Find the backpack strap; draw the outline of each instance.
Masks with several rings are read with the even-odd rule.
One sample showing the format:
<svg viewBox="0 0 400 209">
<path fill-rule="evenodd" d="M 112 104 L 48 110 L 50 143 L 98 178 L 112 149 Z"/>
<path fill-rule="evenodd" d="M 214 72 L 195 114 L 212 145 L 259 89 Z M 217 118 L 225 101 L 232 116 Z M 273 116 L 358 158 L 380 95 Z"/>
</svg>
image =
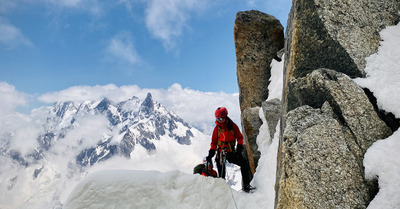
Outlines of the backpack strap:
<svg viewBox="0 0 400 209">
<path fill-rule="evenodd" d="M 237 141 L 233 140 L 230 142 L 225 142 L 218 140 L 218 144 L 217 144 L 219 148 L 221 148 L 225 147 L 226 144 L 228 144 L 229 149 L 232 153 L 233 151 L 232 147 L 234 147 L 236 142 Z M 218 124 L 218 138 L 219 140 L 220 133 L 226 130 L 222 129 Z M 235 133 L 233 129 L 229 131 L 233 132 L 232 133 L 234 137 L 235 135 Z"/>
<path fill-rule="evenodd" d="M 218 125 L 218 139 L 219 137 L 221 132 L 225 130 L 223 129 Z M 231 130 L 230 130 L 233 135 L 234 137 L 235 135 L 235 133 L 233 129 Z"/>
</svg>

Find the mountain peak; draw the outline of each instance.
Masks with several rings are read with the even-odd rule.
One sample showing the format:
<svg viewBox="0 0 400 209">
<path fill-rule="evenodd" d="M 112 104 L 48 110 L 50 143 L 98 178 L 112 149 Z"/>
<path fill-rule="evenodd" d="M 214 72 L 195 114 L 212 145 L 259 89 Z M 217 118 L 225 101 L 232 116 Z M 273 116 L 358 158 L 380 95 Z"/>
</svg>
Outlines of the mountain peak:
<svg viewBox="0 0 400 209">
<path fill-rule="evenodd" d="M 112 101 L 110 100 L 106 97 L 102 99 L 100 103 L 96 106 L 96 109 L 101 112 L 103 112 L 107 110 L 110 104 L 112 104 Z"/>
<path fill-rule="evenodd" d="M 154 104 L 151 93 L 149 91 L 144 101 L 141 106 L 141 110 L 146 114 L 150 114 L 154 109 Z"/>
<path fill-rule="evenodd" d="M 147 103 L 145 104 L 152 104 L 153 102 L 152 95 L 149 91 L 143 103 L 143 104 Z"/>
</svg>

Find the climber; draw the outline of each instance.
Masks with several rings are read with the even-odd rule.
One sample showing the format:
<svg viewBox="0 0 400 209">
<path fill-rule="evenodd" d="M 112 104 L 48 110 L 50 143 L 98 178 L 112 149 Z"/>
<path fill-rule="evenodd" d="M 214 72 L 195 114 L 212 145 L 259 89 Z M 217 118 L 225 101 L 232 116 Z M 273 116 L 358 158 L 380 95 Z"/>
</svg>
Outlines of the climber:
<svg viewBox="0 0 400 209">
<path fill-rule="evenodd" d="M 238 127 L 228 116 L 228 110 L 224 107 L 219 107 L 215 112 L 216 122 L 215 120 L 216 125 L 213 132 L 212 137 L 209 153 L 207 157 L 207 162 L 212 163 L 212 159 L 217 151 L 216 159 L 215 159 L 218 171 L 219 177 L 226 179 L 225 178 L 226 168 L 221 159 L 225 157 L 228 162 L 238 165 L 241 169 L 242 179 L 243 186 L 242 184 L 243 191 L 248 192 L 254 188 L 250 184 L 250 178 L 248 162 L 244 159 L 241 153 L 243 149 L 243 137 Z"/>
<path fill-rule="evenodd" d="M 196 174 L 196 173 L 205 176 L 218 177 L 218 176 L 217 172 L 213 169 L 213 164 L 208 162 L 207 163 L 206 157 L 205 157 L 202 164 L 199 164 L 194 168 L 193 173 Z"/>
</svg>

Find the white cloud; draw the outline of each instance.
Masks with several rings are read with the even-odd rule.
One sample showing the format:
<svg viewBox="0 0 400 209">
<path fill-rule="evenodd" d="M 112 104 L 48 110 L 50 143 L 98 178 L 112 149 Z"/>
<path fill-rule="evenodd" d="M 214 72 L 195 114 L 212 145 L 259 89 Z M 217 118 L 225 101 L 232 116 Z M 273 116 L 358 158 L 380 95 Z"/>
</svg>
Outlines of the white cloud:
<svg viewBox="0 0 400 209">
<path fill-rule="evenodd" d="M 13 131 L 14 135 L 11 145 L 11 149 L 17 150 L 24 156 L 31 153 L 34 148 L 38 147 L 38 143 L 35 137 L 40 135 L 42 124 L 38 123 L 32 118 L 25 115 L 17 114 L 12 117 L 7 118 L 14 123 L 10 126 L 8 126 L 9 130 L 7 131 Z"/>
<path fill-rule="evenodd" d="M 5 82 L 0 82 L 0 99 L 1 97 L 0 104 L 0 117 L 13 113 L 16 107 L 18 106 L 22 106 L 27 104 L 28 95 L 27 95 L 16 90 L 15 87 Z"/>
<path fill-rule="evenodd" d="M 202 128 L 203 129 L 208 129 L 214 125 L 214 113 L 217 108 L 221 106 L 225 106 L 228 109 L 229 115 L 234 121 L 240 125 L 240 112 L 238 94 L 229 94 L 222 92 L 203 92 L 186 88 L 183 89 L 179 84 L 174 84 L 166 90 L 159 90 L 152 92 L 153 98 L 168 108 L 176 113 L 187 122 Z"/>
<path fill-rule="evenodd" d="M 5 45 L 9 48 L 13 48 L 20 45 L 31 46 L 33 45 L 29 39 L 25 37 L 21 31 L 16 27 L 12 25 L 6 20 L 0 17 L 0 44 L 4 44 Z"/>
<path fill-rule="evenodd" d="M 147 4 L 148 6 L 145 12 L 146 20 L 146 25 L 151 34 L 157 39 L 162 40 L 164 47 L 168 50 L 174 49 L 176 45 L 177 38 L 182 35 L 184 29 L 188 27 L 188 22 L 191 18 L 191 14 L 198 12 L 204 9 L 207 3 L 206 1 L 202 0 L 150 0 Z"/>
<path fill-rule="evenodd" d="M 15 87 L 5 82 L 0 82 L 0 135 L 10 131 L 14 132 L 13 142 L 12 140 L 11 148 L 19 150 L 23 154 L 27 154 L 36 144 L 36 140 L 27 140 L 32 136 L 37 135 L 40 125 L 36 121 L 32 120 L 29 116 L 17 113 L 15 110 L 18 106 L 22 106 L 27 105 L 30 96 L 24 93 L 22 93 L 16 90 Z"/>
<path fill-rule="evenodd" d="M 135 85 L 118 87 L 113 84 L 110 84 L 102 86 L 98 85 L 94 86 L 75 86 L 56 92 L 52 92 L 41 95 L 38 99 L 39 100 L 46 103 L 50 103 L 68 101 L 81 102 L 89 100 L 97 100 L 106 97 L 116 102 L 126 100 L 134 96 L 138 96 L 137 94 L 142 91 L 139 87 Z"/>
<path fill-rule="evenodd" d="M 106 136 L 104 134 L 111 132 L 108 128 L 108 122 L 107 118 L 103 115 L 94 115 L 92 116 L 86 116 L 83 118 L 76 118 L 75 122 L 77 127 L 68 132 L 66 136 L 56 144 L 52 147 L 53 153 L 63 153 L 67 147 L 74 151 L 72 156 L 76 156 L 78 154 L 83 150 L 88 148 L 95 147 L 99 141 L 99 140 Z"/>
<path fill-rule="evenodd" d="M 136 96 L 143 101 L 149 91 L 152 95 L 154 100 L 160 103 L 177 114 L 187 122 L 204 130 L 207 130 L 214 125 L 214 112 L 217 107 L 224 106 L 228 109 L 230 117 L 240 126 L 240 112 L 238 94 L 229 94 L 222 92 L 203 92 L 187 88 L 182 88 L 182 86 L 178 84 L 174 84 L 167 89 L 142 89 L 135 85 L 118 87 L 112 83 L 108 85 L 100 86 L 76 86 L 57 92 L 53 92 L 42 95 L 38 98 L 41 102 L 51 103 L 65 101 L 71 101 L 80 102 L 88 100 L 98 100 L 104 97 L 107 97 L 116 102 L 126 100 L 134 96 Z"/>
<path fill-rule="evenodd" d="M 107 54 L 111 56 L 115 59 L 121 61 L 126 62 L 130 64 L 136 64 L 140 62 L 140 58 L 138 54 L 135 49 L 132 36 L 129 32 L 120 32 L 110 40 L 106 50 Z"/>
</svg>

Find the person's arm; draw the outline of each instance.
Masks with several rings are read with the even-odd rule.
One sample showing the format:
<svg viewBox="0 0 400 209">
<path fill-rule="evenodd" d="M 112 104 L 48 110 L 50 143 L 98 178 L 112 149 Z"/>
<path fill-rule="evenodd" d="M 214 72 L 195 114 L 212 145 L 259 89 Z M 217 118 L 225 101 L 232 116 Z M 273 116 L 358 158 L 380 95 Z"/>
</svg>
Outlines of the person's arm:
<svg viewBox="0 0 400 209">
<path fill-rule="evenodd" d="M 217 149 L 218 139 L 218 128 L 217 125 L 214 129 L 212 136 L 210 147 L 210 150 L 215 150 Z"/>
<path fill-rule="evenodd" d="M 207 162 L 212 163 L 212 156 L 213 158 L 216 152 L 218 141 L 218 127 L 215 127 L 213 133 L 211 142 L 210 147 L 210 148 L 207 158 Z"/>
</svg>

